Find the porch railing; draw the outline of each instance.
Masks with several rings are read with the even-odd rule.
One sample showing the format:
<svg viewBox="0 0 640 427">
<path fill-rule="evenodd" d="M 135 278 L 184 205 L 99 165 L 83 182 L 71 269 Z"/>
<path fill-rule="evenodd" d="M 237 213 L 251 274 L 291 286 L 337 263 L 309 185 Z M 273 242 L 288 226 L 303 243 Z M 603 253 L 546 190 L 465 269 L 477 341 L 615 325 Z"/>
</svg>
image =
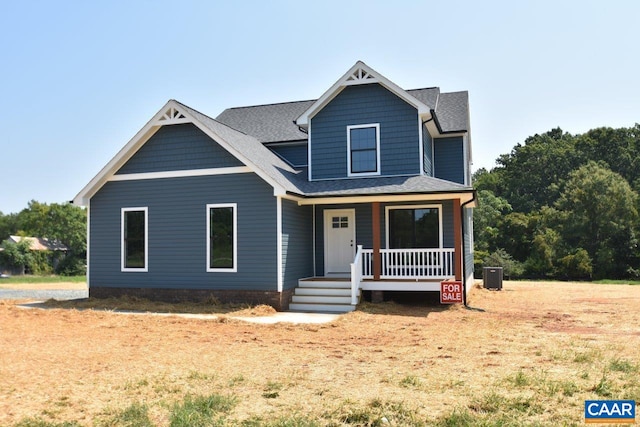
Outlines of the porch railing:
<svg viewBox="0 0 640 427">
<path fill-rule="evenodd" d="M 381 279 L 415 279 L 444 278 L 454 276 L 454 248 L 449 249 L 381 249 Z M 373 278 L 373 249 L 362 249 L 362 278 Z"/>
<path fill-rule="evenodd" d="M 360 288 L 361 283 L 363 274 L 362 273 L 363 269 L 362 265 L 363 257 L 363 245 L 357 245 L 357 251 L 354 260 L 354 262 L 350 264 L 351 272 L 351 305 L 358 305 L 358 291 Z"/>
</svg>

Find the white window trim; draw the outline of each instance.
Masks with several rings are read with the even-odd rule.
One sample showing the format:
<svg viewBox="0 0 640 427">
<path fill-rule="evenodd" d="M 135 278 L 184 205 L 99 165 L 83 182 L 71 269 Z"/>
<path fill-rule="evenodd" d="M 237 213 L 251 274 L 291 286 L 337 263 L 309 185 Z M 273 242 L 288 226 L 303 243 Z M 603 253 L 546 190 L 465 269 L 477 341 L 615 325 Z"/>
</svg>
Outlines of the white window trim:
<svg viewBox="0 0 640 427">
<path fill-rule="evenodd" d="M 206 231 L 207 235 L 206 240 L 206 272 L 237 272 L 237 237 L 238 233 L 237 224 L 237 203 L 223 203 L 219 204 L 206 204 Z M 215 208 L 228 208 L 230 207 L 233 211 L 233 268 L 214 268 L 210 267 L 210 252 L 211 248 L 210 223 L 210 209 Z"/>
<path fill-rule="evenodd" d="M 397 209 L 438 209 L 439 217 L 439 245 L 437 249 L 443 249 L 443 208 L 441 204 L 432 204 L 428 205 L 405 205 L 385 206 L 385 229 L 386 249 L 390 249 L 389 246 L 389 236 L 390 232 L 389 221 L 389 211 Z"/>
<path fill-rule="evenodd" d="M 380 123 L 372 123 L 370 124 L 351 125 L 347 126 L 347 174 L 349 177 L 364 176 L 377 176 L 381 174 L 380 149 Z M 363 128 L 376 128 L 376 172 L 352 172 L 351 145 L 350 137 L 352 129 L 360 129 Z"/>
<path fill-rule="evenodd" d="M 121 208 L 121 238 L 120 242 L 121 248 L 121 272 L 148 272 L 149 239 L 148 232 L 149 223 L 148 218 L 148 207 L 130 207 L 130 208 Z M 145 219 L 145 228 L 144 232 L 145 244 L 145 268 L 130 268 L 126 267 L 125 258 L 125 214 L 128 212 L 134 212 L 136 211 L 143 211 Z"/>
</svg>

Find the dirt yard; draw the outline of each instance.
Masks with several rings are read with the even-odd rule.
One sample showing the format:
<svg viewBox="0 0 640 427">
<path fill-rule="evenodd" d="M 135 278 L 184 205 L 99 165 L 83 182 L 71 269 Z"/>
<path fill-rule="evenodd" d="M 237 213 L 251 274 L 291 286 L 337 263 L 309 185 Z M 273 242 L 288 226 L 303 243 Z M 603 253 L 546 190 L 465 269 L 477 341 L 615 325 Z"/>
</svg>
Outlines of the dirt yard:
<svg viewBox="0 0 640 427">
<path fill-rule="evenodd" d="M 219 394 L 235 398 L 233 408 L 223 415 L 227 425 L 456 425 L 456 417 L 469 423 L 500 420 L 545 425 L 583 425 L 584 399 L 623 398 L 640 400 L 640 286 L 555 283 L 506 282 L 502 292 L 473 289 L 469 305 L 480 310 L 468 310 L 462 307 L 407 306 L 392 303 L 368 304 L 328 325 L 256 325 L 228 319 L 229 313 L 215 320 L 204 320 L 59 309 L 21 309 L 12 301 L 0 301 L 0 425 L 13 425 L 33 419 L 52 424 L 70 422 L 79 425 L 118 425 L 117 416 L 133 405 L 143 405 L 153 425 L 169 426 L 172 408 L 188 396 Z M 283 420 L 294 418 L 308 423 L 285 424 Z"/>
</svg>

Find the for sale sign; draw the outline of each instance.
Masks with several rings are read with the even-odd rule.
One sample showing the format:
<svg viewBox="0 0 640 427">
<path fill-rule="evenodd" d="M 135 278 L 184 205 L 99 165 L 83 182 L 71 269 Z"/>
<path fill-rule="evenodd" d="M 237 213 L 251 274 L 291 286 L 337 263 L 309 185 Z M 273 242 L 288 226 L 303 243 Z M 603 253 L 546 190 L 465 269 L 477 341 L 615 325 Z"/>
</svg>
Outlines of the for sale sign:
<svg viewBox="0 0 640 427">
<path fill-rule="evenodd" d="M 441 281 L 440 304 L 446 304 L 463 303 L 463 286 L 462 281 L 449 280 L 449 281 Z"/>
</svg>

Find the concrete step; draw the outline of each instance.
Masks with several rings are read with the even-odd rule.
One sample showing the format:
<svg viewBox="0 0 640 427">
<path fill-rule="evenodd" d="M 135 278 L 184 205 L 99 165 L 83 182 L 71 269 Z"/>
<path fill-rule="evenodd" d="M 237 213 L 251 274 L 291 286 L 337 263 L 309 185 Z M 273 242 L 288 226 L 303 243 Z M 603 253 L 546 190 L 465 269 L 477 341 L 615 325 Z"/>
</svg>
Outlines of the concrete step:
<svg viewBox="0 0 640 427">
<path fill-rule="evenodd" d="M 307 287 L 301 288 L 299 287 L 295 289 L 295 295 L 314 295 L 321 296 L 319 295 L 330 296 L 351 296 L 351 288 L 334 288 L 312 287 Z"/>
<path fill-rule="evenodd" d="M 333 281 L 330 279 L 324 279 L 322 280 L 299 280 L 298 284 L 300 288 L 330 288 L 351 289 L 351 281 L 336 281 L 338 280 Z"/>
<path fill-rule="evenodd" d="M 349 312 L 354 311 L 356 307 L 350 304 L 322 304 L 300 303 L 292 303 L 288 306 L 290 311 L 310 312 L 318 312 L 341 313 L 345 313 Z"/>
<path fill-rule="evenodd" d="M 351 296 L 325 296 L 311 295 L 307 296 L 303 295 L 292 295 L 292 303 L 304 303 L 327 304 L 351 304 Z"/>
</svg>

